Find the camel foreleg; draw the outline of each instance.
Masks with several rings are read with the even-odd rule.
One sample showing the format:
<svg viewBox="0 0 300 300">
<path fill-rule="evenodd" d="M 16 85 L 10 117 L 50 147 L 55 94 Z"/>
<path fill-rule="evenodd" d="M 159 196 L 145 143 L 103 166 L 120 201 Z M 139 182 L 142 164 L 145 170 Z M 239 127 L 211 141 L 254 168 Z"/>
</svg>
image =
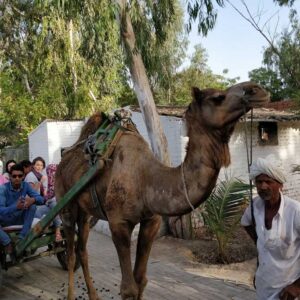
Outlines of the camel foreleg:
<svg viewBox="0 0 300 300">
<path fill-rule="evenodd" d="M 68 267 L 68 295 L 67 299 L 70 300 L 74 300 L 75 298 L 74 283 L 74 270 L 76 258 L 75 249 L 74 237 L 75 235 L 75 223 L 71 226 L 69 226 L 63 225 L 65 236 L 66 234 L 67 246 Z"/>
<path fill-rule="evenodd" d="M 85 279 L 86 284 L 88 291 L 89 299 L 92 300 L 100 300 L 100 299 L 97 294 L 96 290 L 93 285 L 89 270 L 88 261 L 87 243 L 90 229 L 87 215 L 83 215 L 82 213 L 79 217 L 78 227 L 79 235 L 78 246 L 78 250 L 79 252 L 81 265 Z"/>
<path fill-rule="evenodd" d="M 112 234 L 112 238 L 118 253 L 122 276 L 121 287 L 120 289 L 122 300 L 138 300 L 138 288 L 133 275 L 131 263 L 131 256 L 130 252 L 131 238 L 133 227 L 132 225 L 125 221 L 124 222 L 115 224 L 110 222 L 110 227 Z"/>
<path fill-rule="evenodd" d="M 150 219 L 144 220 L 140 223 L 140 227 L 137 246 L 136 257 L 134 269 L 134 277 L 139 289 L 138 300 L 142 299 L 144 289 L 147 283 L 147 279 L 146 275 L 147 269 L 147 265 L 152 245 L 155 237 L 159 229 L 161 221 L 161 217 L 156 215 Z"/>
</svg>

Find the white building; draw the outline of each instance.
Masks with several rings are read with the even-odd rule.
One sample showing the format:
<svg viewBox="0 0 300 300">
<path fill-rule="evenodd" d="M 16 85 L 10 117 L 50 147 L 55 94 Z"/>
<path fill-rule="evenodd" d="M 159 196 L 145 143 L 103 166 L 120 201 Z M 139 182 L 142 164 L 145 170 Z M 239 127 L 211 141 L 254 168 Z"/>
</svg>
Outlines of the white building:
<svg viewBox="0 0 300 300">
<path fill-rule="evenodd" d="M 30 133 L 28 137 L 29 143 L 29 160 L 33 160 L 35 157 L 40 156 L 44 158 L 47 164 L 52 163 L 59 163 L 61 159 L 61 150 L 74 144 L 78 138 L 82 127 L 84 123 L 84 120 L 72 121 L 63 121 L 45 120 L 36 128 Z"/>
<path fill-rule="evenodd" d="M 288 181 L 285 185 L 285 190 L 288 195 L 300 201 L 300 168 L 296 167 L 300 165 L 300 155 L 297 154 L 300 148 L 300 117 L 292 113 L 275 111 L 270 109 L 255 109 L 254 113 L 253 128 L 252 126 L 253 160 L 259 157 L 265 157 L 270 154 L 273 154 L 282 161 L 288 176 Z M 34 130 L 29 134 L 29 155 L 31 160 L 37 156 L 41 156 L 45 159 L 46 163 L 59 163 L 62 149 L 71 146 L 77 140 L 84 121 L 61 121 L 45 120 Z M 182 119 L 183 108 L 174 108 L 160 107 L 158 110 L 165 133 L 167 138 L 172 165 L 175 166 L 179 165 L 185 156 L 185 149 L 188 138 L 186 137 Z M 239 122 L 236 127 L 230 142 L 231 164 L 225 172 L 248 182 L 248 174 L 245 138 L 245 123 Z M 129 107 L 132 111 L 132 119 L 142 136 L 149 142 L 144 122 L 141 113 L 137 107 Z M 250 144 L 250 123 L 248 117 L 247 124 L 247 137 Z M 224 170 L 221 169 L 220 178 L 224 178 Z"/>
</svg>

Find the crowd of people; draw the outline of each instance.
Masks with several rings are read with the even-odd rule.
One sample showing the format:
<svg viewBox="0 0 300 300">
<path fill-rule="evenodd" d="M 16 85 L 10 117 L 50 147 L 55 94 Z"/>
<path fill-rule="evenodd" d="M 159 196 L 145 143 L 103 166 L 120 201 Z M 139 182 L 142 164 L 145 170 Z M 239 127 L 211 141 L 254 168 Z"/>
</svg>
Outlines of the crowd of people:
<svg viewBox="0 0 300 300">
<path fill-rule="evenodd" d="M 35 218 L 40 219 L 44 217 L 56 204 L 54 188 L 55 175 L 57 164 L 50 164 L 46 166 L 45 160 L 41 157 L 36 157 L 32 162 L 28 160 L 23 160 L 18 163 L 14 160 L 8 160 L 5 165 L 4 173 L 0 175 L 0 244 L 4 246 L 5 252 L 9 255 L 13 255 L 14 246 L 8 234 L 3 229 L 3 227 L 14 225 L 23 225 L 18 237 L 18 241 L 23 239 L 29 231 Z M 59 215 L 52 221 L 55 228 L 55 242 L 62 242 L 62 237 L 60 229 L 61 223 Z"/>
</svg>

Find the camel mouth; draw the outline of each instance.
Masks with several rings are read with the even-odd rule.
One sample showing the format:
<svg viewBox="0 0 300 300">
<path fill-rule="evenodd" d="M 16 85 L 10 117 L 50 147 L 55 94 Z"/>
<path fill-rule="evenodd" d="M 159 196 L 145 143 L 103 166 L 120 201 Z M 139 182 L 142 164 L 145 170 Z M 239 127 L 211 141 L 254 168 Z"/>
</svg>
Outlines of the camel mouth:
<svg viewBox="0 0 300 300">
<path fill-rule="evenodd" d="M 249 108 L 259 108 L 263 106 L 269 102 L 270 102 L 270 93 L 266 93 L 262 95 L 263 94 L 259 93 L 258 94 L 254 96 L 252 95 L 249 97 L 245 96 L 244 99 L 246 103 Z"/>
<path fill-rule="evenodd" d="M 268 92 L 258 84 L 251 82 L 243 82 L 237 84 L 233 86 L 228 90 L 231 95 L 236 96 L 241 98 L 243 103 L 247 105 L 245 106 L 250 109 L 251 108 L 261 107 L 262 106 L 270 101 L 270 93 Z"/>
</svg>

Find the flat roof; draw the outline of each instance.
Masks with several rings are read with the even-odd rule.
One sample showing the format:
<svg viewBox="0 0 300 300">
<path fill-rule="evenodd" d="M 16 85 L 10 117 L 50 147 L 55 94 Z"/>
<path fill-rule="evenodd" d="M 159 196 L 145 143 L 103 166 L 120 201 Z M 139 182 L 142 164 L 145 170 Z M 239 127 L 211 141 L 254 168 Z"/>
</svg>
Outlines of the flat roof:
<svg viewBox="0 0 300 300">
<path fill-rule="evenodd" d="M 253 120 L 256 121 L 296 121 L 300 120 L 300 115 L 293 111 L 289 110 L 277 110 L 273 108 L 254 108 L 253 111 Z M 156 106 L 159 115 L 166 116 L 170 116 L 177 117 L 181 118 L 188 106 Z M 129 106 L 130 110 L 137 112 L 141 112 L 139 106 L 134 106 Z M 249 111 L 246 115 L 248 120 L 250 120 L 251 114 Z"/>
</svg>

